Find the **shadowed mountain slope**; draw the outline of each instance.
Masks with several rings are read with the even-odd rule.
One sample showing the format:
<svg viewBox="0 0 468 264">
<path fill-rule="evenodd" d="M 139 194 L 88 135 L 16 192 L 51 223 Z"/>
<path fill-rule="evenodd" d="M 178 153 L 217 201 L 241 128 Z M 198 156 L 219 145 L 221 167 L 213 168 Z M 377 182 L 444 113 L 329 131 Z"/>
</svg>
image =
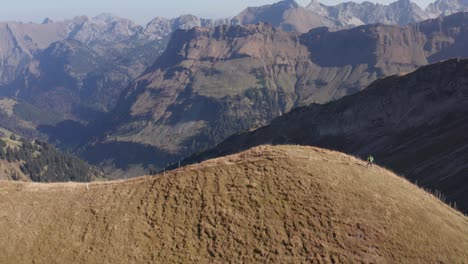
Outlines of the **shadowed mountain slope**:
<svg viewBox="0 0 468 264">
<path fill-rule="evenodd" d="M 324 105 L 313 105 L 295 110 L 274 120 L 270 125 L 233 136 L 211 150 L 195 156 L 192 161 L 225 155 L 255 146 L 269 143 L 274 144 L 306 144 L 335 149 L 363 157 L 371 153 L 376 157 L 378 163 L 386 166 L 425 187 L 442 191 L 450 202 L 456 202 L 460 209 L 468 212 L 468 159 L 468 86 L 468 60 L 459 60 L 456 59 L 419 68 L 415 72 L 402 76 L 393 76 L 376 81 L 362 92 Z"/>
<path fill-rule="evenodd" d="M 309 147 L 285 146 L 278 147 L 262 146 L 237 155 L 221 158 L 154 177 L 145 177 L 128 181 L 88 184 L 28 184 L 0 183 L 0 262 L 5 263 L 101 263 L 106 262 L 121 263 L 239 262 L 300 263 L 383 262 L 460 263 L 467 259 L 468 237 L 468 219 L 434 197 L 382 168 L 366 168 L 364 162 L 340 153 Z"/>
</svg>

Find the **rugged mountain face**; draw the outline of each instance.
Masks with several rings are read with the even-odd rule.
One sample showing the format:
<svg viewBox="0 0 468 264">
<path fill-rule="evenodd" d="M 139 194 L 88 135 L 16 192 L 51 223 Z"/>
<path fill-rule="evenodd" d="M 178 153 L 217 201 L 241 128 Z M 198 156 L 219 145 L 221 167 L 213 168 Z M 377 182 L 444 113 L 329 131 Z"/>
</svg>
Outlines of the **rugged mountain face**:
<svg viewBox="0 0 468 264">
<path fill-rule="evenodd" d="M 173 19 L 158 17 L 149 22 L 145 28 L 143 34 L 146 37 L 154 40 L 157 39 L 161 39 L 168 36 L 173 32 L 178 29 L 190 29 L 194 27 L 213 27 L 217 25 L 226 24 L 230 23 L 228 19 L 222 20 L 215 20 L 199 18 L 195 16 L 191 15 L 183 15 Z"/>
<path fill-rule="evenodd" d="M 113 108 L 121 91 L 149 65 L 151 60 L 155 60 L 165 46 L 165 43 L 156 41 L 139 45 L 128 44 L 127 49 L 112 53 L 113 55 L 101 53 L 96 49 L 76 40 L 67 39 L 53 43 L 46 49 L 38 53 L 16 80 L 2 87 L 0 94 L 28 102 L 49 112 L 62 115 L 62 119 L 92 120 L 97 113 L 106 112 Z"/>
<path fill-rule="evenodd" d="M 262 23 L 266 22 L 285 31 L 304 33 L 313 28 L 322 27 L 324 26 L 336 29 L 335 23 L 325 17 L 321 14 L 314 13 L 298 4 L 293 0 L 285 0 L 274 4 L 257 7 L 249 7 L 232 19 L 231 24 L 244 25 Z"/>
<path fill-rule="evenodd" d="M 132 150 L 117 154 L 127 156 L 127 165 L 144 160 L 158 167 L 199 150 L 214 145 L 230 135 L 249 128 L 262 125 L 298 106 L 314 103 L 324 103 L 361 90 L 379 77 L 411 71 L 430 62 L 454 56 L 468 56 L 463 46 L 468 35 L 468 14 L 462 13 L 405 27 L 380 25 L 364 26 L 349 30 L 334 32 L 318 29 L 302 35 L 284 32 L 265 24 L 242 26 L 220 26 L 213 29 L 199 28 L 175 32 L 167 51 L 144 74 L 128 87 L 108 121 L 100 123 L 103 137 L 87 146 L 84 156 L 93 157 L 92 162 L 100 162 L 113 159 L 116 144 L 132 144 Z M 149 162 L 148 155 L 139 156 L 134 150 L 154 148 L 154 154 Z"/>
<path fill-rule="evenodd" d="M 153 49 L 142 54 L 137 54 L 148 58 L 144 60 L 138 56 L 127 64 L 123 63 L 123 57 L 135 49 L 147 46 L 150 41 L 130 41 L 135 35 L 140 33 L 142 28 L 129 20 L 113 17 L 109 15 L 101 15 L 94 18 L 80 17 L 68 21 L 56 22 L 49 21 L 40 25 L 16 23 L 4 23 L 5 28 L 10 32 L 0 45 L 4 58 L 3 71 L 8 77 L 3 80 L 0 94 L 27 101 L 52 112 L 58 112 L 68 117 L 75 114 L 76 103 L 82 100 L 77 94 L 94 92 L 98 93 L 103 90 L 114 96 L 118 95 L 128 82 L 140 74 L 158 55 L 157 49 L 162 49 L 165 45 L 159 46 L 155 44 Z M 100 99 L 96 96 L 89 101 L 100 100 L 98 110 L 107 109 L 112 103 L 107 96 Z M 114 84 L 121 83 L 117 87 L 110 85 L 109 81 L 104 79 L 114 79 Z M 114 77 L 123 72 L 123 76 Z"/>
<path fill-rule="evenodd" d="M 95 153 L 99 153 L 97 162 L 108 158 L 112 159 L 113 145 L 124 143 L 152 146 L 157 154 L 152 157 L 152 164 L 160 166 L 172 161 L 179 156 L 213 144 L 234 133 L 255 125 L 261 125 L 292 108 L 298 99 L 295 88 L 302 90 L 299 78 L 309 67 L 313 67 L 309 60 L 309 53 L 306 47 L 301 44 L 298 36 L 262 24 L 245 26 L 221 26 L 214 29 L 200 28 L 175 32 L 167 50 L 150 68 L 127 89 L 110 118 L 110 123 L 105 129 L 106 139 L 95 146 L 89 146 L 83 157 L 96 157 Z M 139 164 L 138 160 L 147 159 L 130 147 L 125 160 L 133 160 Z"/>
<path fill-rule="evenodd" d="M 2 23 L 5 38 L 0 41 L 0 50 L 2 57 L 1 74 L 5 77 L 1 83 L 0 95 L 9 97 L 15 100 L 23 101 L 49 112 L 51 116 L 60 115 L 62 120 L 73 120 L 84 122 L 96 119 L 113 108 L 123 89 L 153 63 L 166 47 L 168 35 L 178 28 L 190 28 L 194 26 L 208 26 L 219 22 L 201 19 L 189 15 L 166 21 L 166 25 L 158 24 L 155 19 L 144 28 L 129 20 L 105 14 L 92 18 L 84 16 L 61 22 L 46 20 L 41 25 L 16 23 Z M 32 126 L 49 125 L 36 120 Z M 3 125 L 10 129 L 15 127 Z"/>
<path fill-rule="evenodd" d="M 257 7 L 249 7 L 231 20 L 230 23 L 237 25 L 253 24 L 261 22 L 266 22 L 285 31 L 304 33 L 312 29 L 325 26 L 331 31 L 345 29 L 363 25 L 379 23 L 389 25 L 406 25 L 441 16 L 447 16 L 455 13 L 468 11 L 468 2 L 465 0 L 438 0 L 430 5 L 424 10 L 414 3 L 409 0 L 399 0 L 387 5 L 373 3 L 366 1 L 361 3 L 351 2 L 346 2 L 331 6 L 323 4 L 316 0 L 312 0 L 306 7 L 302 7 L 293 0 L 285 0 L 274 4 Z"/>
<path fill-rule="evenodd" d="M 94 48 L 96 52 L 102 53 L 114 51 L 108 46 L 121 42 L 126 41 L 142 31 L 142 27 L 129 20 L 104 14 L 93 18 L 90 18 L 85 16 L 77 17 L 71 20 L 55 22 L 49 20 L 41 24 L 10 22 L 0 23 L 0 30 L 2 33 L 2 39 L 0 43 L 0 50 L 3 60 L 2 66 L 9 71 L 1 71 L 2 77 L 2 84 L 7 83 L 18 76 L 10 73 L 17 73 L 22 70 L 24 63 L 30 62 L 34 57 L 36 53 L 45 49 L 54 42 L 66 40 L 75 40 Z"/>
<path fill-rule="evenodd" d="M 193 158 L 191 162 L 235 152 L 262 144 L 305 144 L 335 149 L 363 157 L 372 153 L 376 158 L 378 163 L 390 168 L 425 187 L 443 192 L 450 202 L 455 202 L 463 211 L 468 212 L 468 182 L 466 178 L 468 171 L 468 121 L 468 60 L 459 60 L 455 59 L 423 67 L 410 74 L 390 77 L 376 81 L 362 92 L 324 105 L 313 105 L 295 110 L 274 120 L 270 125 L 234 136 L 213 149 Z"/>
<path fill-rule="evenodd" d="M 27 24 L 11 22 L 0 23 L 0 50 L 1 61 L 0 66 L 0 86 L 13 80 L 17 77 L 21 70 L 31 59 L 36 51 L 47 48 L 52 43 L 66 37 L 67 35 L 65 23 L 32 24 Z"/>
<path fill-rule="evenodd" d="M 436 0 L 436 1 L 432 3 L 427 7 L 425 11 L 430 15 L 434 17 L 442 16 L 446 16 L 459 12 L 468 12 L 468 1 L 466 0 Z"/>
<path fill-rule="evenodd" d="M 322 16 L 328 20 L 333 21 L 340 28 L 352 27 L 367 24 L 373 24 L 380 23 L 392 25 L 405 25 L 428 19 L 430 16 L 427 14 L 420 7 L 408 0 L 399 0 L 388 5 L 384 5 L 367 2 L 359 3 L 351 2 L 347 2 L 332 6 L 327 6 L 320 3 L 316 0 L 313 0 L 306 8 L 312 12 Z"/>
<path fill-rule="evenodd" d="M 0 43 L 0 55 L 2 59 L 0 66 L 0 86 L 15 79 L 27 63 L 34 59 L 36 53 L 45 49 L 54 42 L 66 40 L 76 40 L 91 48 L 97 53 L 118 56 L 114 54 L 156 40 L 161 40 L 167 37 L 176 29 L 187 29 L 197 26 L 210 26 L 227 22 L 222 20 L 216 21 L 205 19 L 200 19 L 194 16 L 187 15 L 172 19 L 156 18 L 145 27 L 136 24 L 130 20 L 107 14 L 102 14 L 92 18 L 85 16 L 75 17 L 74 19 L 56 22 L 47 19 L 41 24 L 14 22 L 6 22 L 0 23 L 0 32 L 2 36 Z"/>
<path fill-rule="evenodd" d="M 321 263 L 359 263 L 363 262 L 382 263 L 462 263 L 468 258 L 468 222 L 466 217 L 445 205 L 434 197 L 390 172 L 378 167 L 367 169 L 363 161 L 340 153 L 316 148 L 291 146 L 272 147 L 262 146 L 237 155 L 221 158 L 154 177 L 144 177 L 128 181 L 81 184 L 38 184 L 2 182 L 0 189 L 0 263 L 49 263 L 51 259 L 60 263 L 121 263 L 173 263 L 223 263 L 227 262 L 244 263 Z M 17 248 L 22 248 L 22 254 L 17 254 Z"/>
</svg>

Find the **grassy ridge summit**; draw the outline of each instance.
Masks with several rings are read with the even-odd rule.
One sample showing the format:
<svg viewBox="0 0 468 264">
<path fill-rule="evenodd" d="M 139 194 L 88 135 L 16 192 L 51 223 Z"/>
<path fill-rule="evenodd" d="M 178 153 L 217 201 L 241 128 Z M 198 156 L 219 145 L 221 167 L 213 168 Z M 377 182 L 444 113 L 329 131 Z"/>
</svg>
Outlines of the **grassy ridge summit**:
<svg viewBox="0 0 468 264">
<path fill-rule="evenodd" d="M 327 263 L 357 262 L 392 263 L 463 263 L 468 257 L 468 219 L 427 193 L 380 167 L 366 168 L 364 161 L 339 153 L 316 148 L 293 146 L 262 146 L 239 154 L 213 160 L 154 177 L 145 177 L 127 181 L 87 184 L 27 184 L 0 182 L 0 263 L 131 263 L 230 262 L 309 263 L 313 261 Z"/>
<path fill-rule="evenodd" d="M 468 182 L 466 178 L 468 171 L 468 133 L 468 78 L 468 60 L 454 59 L 423 67 L 409 74 L 392 76 L 376 81 L 362 92 L 324 105 L 313 105 L 297 109 L 274 120 L 267 126 L 241 133 L 231 137 L 216 147 L 193 157 L 186 162 L 192 162 L 238 152 L 261 144 L 305 144 L 329 148 L 364 157 L 370 153 L 374 154 L 380 164 L 390 168 L 425 187 L 444 192 L 450 202 L 456 202 L 459 208 L 468 212 Z"/>
<path fill-rule="evenodd" d="M 325 103 L 362 90 L 378 78 L 410 71 L 427 64 L 456 56 L 467 57 L 467 50 L 464 45 L 468 36 L 468 13 L 460 13 L 448 17 L 431 20 L 408 26 L 369 25 L 343 31 L 331 32 L 322 28 L 301 35 L 283 31 L 266 24 L 239 26 L 219 26 L 215 28 L 198 28 L 176 31 L 173 35 L 168 48 L 151 67 L 125 90 L 107 122 L 100 122 L 103 132 L 98 140 L 87 146 L 83 156 L 96 157 L 93 161 L 99 163 L 115 159 L 114 145 L 123 144 L 139 145 L 141 149 L 152 147 L 155 153 L 153 166 L 159 168 L 202 149 L 213 146 L 233 134 L 254 127 L 265 125 L 276 117 L 288 112 L 294 108 L 312 103 Z M 144 165 L 148 157 L 129 150 L 124 152 L 127 156 L 127 164 Z"/>
</svg>

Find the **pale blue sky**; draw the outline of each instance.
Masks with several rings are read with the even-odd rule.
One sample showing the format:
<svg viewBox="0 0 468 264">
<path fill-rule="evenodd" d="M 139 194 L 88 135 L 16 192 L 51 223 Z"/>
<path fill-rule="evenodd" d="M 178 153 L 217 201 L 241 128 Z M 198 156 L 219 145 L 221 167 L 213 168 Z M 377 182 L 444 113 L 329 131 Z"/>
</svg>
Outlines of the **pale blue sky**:
<svg viewBox="0 0 468 264">
<path fill-rule="evenodd" d="M 175 17 L 182 14 L 192 14 L 203 17 L 212 18 L 230 17 L 235 15 L 248 6 L 255 6 L 273 3 L 280 0 L 169 0 L 3 0 L 0 10 L 0 21 L 4 21 L 13 20 L 27 22 L 31 21 L 36 22 L 41 22 L 45 17 L 49 17 L 54 20 L 59 20 L 73 17 L 79 15 L 86 15 L 93 16 L 103 12 L 115 14 L 124 17 L 129 18 L 140 24 L 146 24 L 148 21 L 157 16 L 170 17 Z M 412 0 L 424 8 L 432 0 Z M 334 0 L 321 0 L 322 3 L 329 4 L 336 4 L 344 1 Z M 309 0 L 295 0 L 300 4 L 305 6 L 311 1 Z M 394 0 L 371 0 L 372 2 L 389 3 Z"/>
</svg>

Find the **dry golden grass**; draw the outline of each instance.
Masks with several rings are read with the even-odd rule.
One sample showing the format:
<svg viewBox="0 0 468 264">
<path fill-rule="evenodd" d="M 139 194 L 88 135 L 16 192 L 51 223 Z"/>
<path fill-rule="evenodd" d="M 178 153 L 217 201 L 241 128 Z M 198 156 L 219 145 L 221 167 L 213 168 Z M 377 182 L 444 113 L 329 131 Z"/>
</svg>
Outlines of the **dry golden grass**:
<svg viewBox="0 0 468 264">
<path fill-rule="evenodd" d="M 427 193 L 382 168 L 366 168 L 364 162 L 343 154 L 311 147 L 283 146 L 278 147 L 262 146 L 239 154 L 212 160 L 153 177 L 144 177 L 126 181 L 85 184 L 47 184 L 0 182 L 0 263 L 234 263 L 271 262 L 278 263 L 465 263 L 468 259 L 468 219 Z"/>
</svg>

